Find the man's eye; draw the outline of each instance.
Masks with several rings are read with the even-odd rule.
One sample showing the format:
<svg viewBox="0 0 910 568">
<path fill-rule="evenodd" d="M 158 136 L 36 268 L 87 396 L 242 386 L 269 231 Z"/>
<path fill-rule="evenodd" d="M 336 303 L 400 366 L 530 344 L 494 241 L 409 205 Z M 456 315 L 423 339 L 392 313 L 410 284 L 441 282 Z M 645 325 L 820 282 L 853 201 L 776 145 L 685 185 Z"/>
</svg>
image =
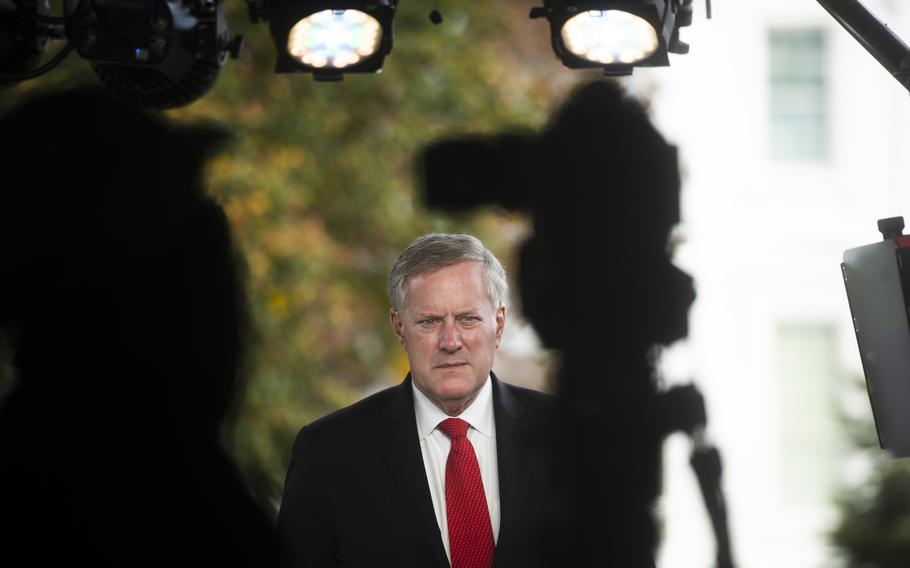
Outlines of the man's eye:
<svg viewBox="0 0 910 568">
<path fill-rule="evenodd" d="M 427 318 L 418 321 L 418 324 L 423 325 L 430 325 L 434 324 L 437 320 L 434 318 Z"/>
</svg>

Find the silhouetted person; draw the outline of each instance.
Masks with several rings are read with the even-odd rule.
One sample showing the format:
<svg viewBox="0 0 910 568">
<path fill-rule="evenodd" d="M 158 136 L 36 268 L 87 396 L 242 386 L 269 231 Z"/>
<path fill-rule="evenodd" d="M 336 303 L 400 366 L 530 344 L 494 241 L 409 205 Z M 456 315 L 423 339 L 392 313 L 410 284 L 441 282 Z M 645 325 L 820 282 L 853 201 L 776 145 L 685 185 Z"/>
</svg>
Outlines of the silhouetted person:
<svg viewBox="0 0 910 568">
<path fill-rule="evenodd" d="M 523 309 L 547 347 L 560 351 L 556 382 L 558 418 L 537 435 L 549 441 L 551 470 L 549 511 L 537 528 L 550 566 L 614 566 L 620 568 L 654 567 L 658 531 L 653 512 L 660 489 L 660 459 L 662 438 L 674 430 L 692 431 L 704 425 L 704 405 L 694 388 L 660 393 L 653 368 L 654 349 L 687 335 L 687 311 L 694 297 L 691 279 L 671 264 L 670 231 L 679 221 L 679 176 L 676 150 L 655 130 L 642 106 L 611 81 L 596 81 L 577 88 L 540 133 L 526 132 L 443 141 L 428 148 L 419 161 L 427 204 L 452 211 L 489 203 L 532 213 L 533 235 L 520 247 L 519 286 Z"/>
<path fill-rule="evenodd" d="M 200 176 L 206 158 L 226 141 L 225 133 L 211 128 L 175 126 L 164 119 L 112 99 L 103 92 L 82 90 L 32 99 L 2 118 L 0 149 L 0 329 L 12 346 L 16 383 L 0 407 L 0 564 L 31 566 L 271 566 L 277 554 L 270 519 L 252 499 L 225 447 L 223 428 L 238 397 L 247 324 L 244 293 L 226 218 L 220 206 L 205 194 Z"/>
</svg>

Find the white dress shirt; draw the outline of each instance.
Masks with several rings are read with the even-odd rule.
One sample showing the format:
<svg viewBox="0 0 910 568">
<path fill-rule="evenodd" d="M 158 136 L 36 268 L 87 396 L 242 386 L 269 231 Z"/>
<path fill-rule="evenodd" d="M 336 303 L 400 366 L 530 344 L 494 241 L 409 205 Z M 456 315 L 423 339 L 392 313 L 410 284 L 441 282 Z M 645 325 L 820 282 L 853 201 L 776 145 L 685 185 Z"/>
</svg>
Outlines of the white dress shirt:
<svg viewBox="0 0 910 568">
<path fill-rule="evenodd" d="M 445 500 L 445 477 L 446 463 L 451 444 L 448 437 L 435 426 L 449 417 L 413 385 L 415 412 L 420 445 L 434 510 L 447 557 L 451 560 Z M 469 423 L 467 437 L 473 446 L 478 462 L 489 511 L 494 542 L 498 542 L 498 535 L 500 523 L 500 504 L 495 425 L 492 396 L 492 382 L 489 377 L 471 405 L 457 417 Z"/>
</svg>

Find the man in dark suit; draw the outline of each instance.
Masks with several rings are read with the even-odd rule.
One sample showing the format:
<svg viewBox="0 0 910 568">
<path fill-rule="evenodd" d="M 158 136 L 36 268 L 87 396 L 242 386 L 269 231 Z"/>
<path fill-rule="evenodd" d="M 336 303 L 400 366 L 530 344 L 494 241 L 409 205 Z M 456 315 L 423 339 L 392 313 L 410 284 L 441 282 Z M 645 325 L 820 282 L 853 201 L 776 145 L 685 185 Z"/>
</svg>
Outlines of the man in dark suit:
<svg viewBox="0 0 910 568">
<path fill-rule="evenodd" d="M 403 382 L 304 427 L 296 439 L 277 525 L 291 566 L 321 567 L 358 566 L 483 568 L 515 566 L 530 567 L 541 565 L 537 521 L 543 512 L 545 491 L 542 446 L 537 440 L 549 406 L 547 395 L 503 383 L 491 371 L 505 322 L 506 277 L 500 262 L 475 238 L 467 235 L 429 234 L 415 240 L 396 260 L 389 274 L 392 330 L 408 354 L 411 371 Z"/>
</svg>

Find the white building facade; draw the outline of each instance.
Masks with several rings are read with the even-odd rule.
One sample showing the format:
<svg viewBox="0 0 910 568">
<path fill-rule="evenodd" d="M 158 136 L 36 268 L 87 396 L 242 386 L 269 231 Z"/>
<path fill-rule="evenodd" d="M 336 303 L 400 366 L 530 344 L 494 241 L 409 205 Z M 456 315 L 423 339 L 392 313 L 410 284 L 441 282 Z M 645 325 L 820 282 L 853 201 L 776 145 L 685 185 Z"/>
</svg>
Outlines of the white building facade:
<svg viewBox="0 0 910 568">
<path fill-rule="evenodd" d="M 893 77 L 814 0 L 713 1 L 713 19 L 705 20 L 704 5 L 696 5 L 695 23 L 681 33 L 692 49 L 688 55 L 671 57 L 671 68 L 637 69 L 627 86 L 650 99 L 655 122 L 670 142 L 679 145 L 683 175 L 681 245 L 676 262 L 695 277 L 698 296 L 690 314 L 690 339 L 668 351 L 664 368 L 668 382 L 694 381 L 707 396 L 710 435 L 721 450 L 734 549 L 740 568 L 809 568 L 839 566 L 826 535 L 837 519 L 832 497 L 857 475 L 843 422 L 844 402 L 860 400 L 859 412 L 872 415 L 860 382 L 862 371 L 840 269 L 844 249 L 879 241 L 876 220 L 904 214 L 910 224 L 910 95 Z M 660 568 L 706 568 L 714 565 L 711 532 L 692 473 L 688 470 L 689 443 L 673 438 L 667 444 L 667 475 L 661 511 L 665 521 Z M 910 43 L 910 2 L 869 0 L 866 6 Z"/>
</svg>

